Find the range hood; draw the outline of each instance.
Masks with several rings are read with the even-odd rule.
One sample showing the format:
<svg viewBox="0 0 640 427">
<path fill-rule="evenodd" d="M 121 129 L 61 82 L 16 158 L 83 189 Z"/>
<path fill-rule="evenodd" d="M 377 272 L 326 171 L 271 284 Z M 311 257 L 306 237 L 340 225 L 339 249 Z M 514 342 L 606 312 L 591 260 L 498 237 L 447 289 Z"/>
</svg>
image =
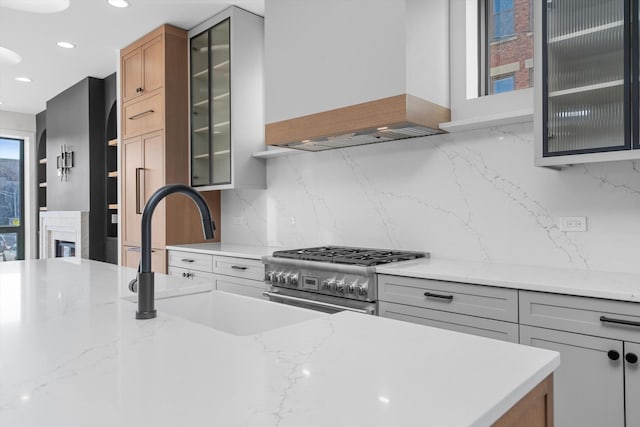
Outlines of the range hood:
<svg viewBox="0 0 640 427">
<path fill-rule="evenodd" d="M 267 145 L 311 151 L 320 151 L 445 133 L 438 124 L 450 121 L 449 98 L 448 18 L 449 8 L 447 0 L 389 0 L 373 2 L 369 0 L 271 0 L 265 3 L 265 84 L 267 93 L 265 139 Z"/>
<path fill-rule="evenodd" d="M 310 151 L 320 151 L 431 135 L 445 133 L 438 127 L 440 123 L 450 121 L 450 110 L 446 108 L 410 95 L 405 94 L 314 114 L 266 125 L 266 144 Z"/>
</svg>

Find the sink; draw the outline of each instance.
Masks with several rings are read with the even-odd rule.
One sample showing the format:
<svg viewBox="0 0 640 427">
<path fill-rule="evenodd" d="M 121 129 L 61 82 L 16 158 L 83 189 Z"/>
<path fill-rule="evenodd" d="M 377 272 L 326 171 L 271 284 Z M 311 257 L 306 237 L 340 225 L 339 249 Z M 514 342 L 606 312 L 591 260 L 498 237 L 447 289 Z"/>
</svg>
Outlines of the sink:
<svg viewBox="0 0 640 427">
<path fill-rule="evenodd" d="M 328 314 L 272 302 L 214 290 L 200 292 L 184 295 L 156 298 L 155 305 L 158 312 L 165 312 L 212 328 L 227 333 L 238 336 L 254 335 L 267 331 L 310 320 L 328 316 Z M 135 296 L 124 298 L 132 302 L 136 302 Z"/>
</svg>

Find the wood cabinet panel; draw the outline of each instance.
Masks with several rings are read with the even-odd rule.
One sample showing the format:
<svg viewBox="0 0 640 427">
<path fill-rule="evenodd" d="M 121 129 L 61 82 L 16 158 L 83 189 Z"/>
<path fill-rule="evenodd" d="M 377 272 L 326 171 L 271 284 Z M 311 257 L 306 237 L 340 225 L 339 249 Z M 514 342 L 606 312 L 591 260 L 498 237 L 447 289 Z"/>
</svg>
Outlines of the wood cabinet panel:
<svg viewBox="0 0 640 427">
<path fill-rule="evenodd" d="M 164 140 L 162 132 L 156 132 L 151 134 L 143 135 L 143 164 L 141 188 L 145 205 L 152 195 L 160 188 L 165 185 L 164 172 Z M 164 247 L 166 240 L 166 199 L 159 203 L 154 212 L 152 222 L 152 247 L 157 248 Z"/>
<path fill-rule="evenodd" d="M 123 265 L 132 268 L 137 269 L 140 261 L 140 247 L 134 246 L 122 246 L 123 260 Z M 152 251 L 152 271 L 158 273 L 167 273 L 166 264 L 166 250 L 154 249 Z"/>
<path fill-rule="evenodd" d="M 142 86 L 142 55 L 141 50 L 137 49 L 123 56 L 121 62 L 122 88 L 122 101 L 127 102 L 141 95 L 140 94 L 139 90 Z"/>
<path fill-rule="evenodd" d="M 141 49 L 142 51 L 143 77 L 142 94 L 147 94 L 164 86 L 164 70 L 165 66 L 164 53 L 164 47 L 163 38 L 160 36 L 143 45 Z"/>
<path fill-rule="evenodd" d="M 154 95 L 131 102 L 124 105 L 123 112 L 123 120 L 122 127 L 123 137 L 127 138 L 137 135 L 163 129 L 164 125 L 164 108 L 163 95 L 162 91 L 158 91 Z"/>
<path fill-rule="evenodd" d="M 140 200 L 138 176 L 140 174 L 139 169 L 143 168 L 143 149 L 141 136 L 125 140 L 124 139 L 122 153 L 122 202 L 121 211 L 123 235 L 123 240 L 125 244 L 134 245 L 140 245 L 142 200 Z M 125 265 L 129 266 L 129 264 L 125 262 Z M 122 256 L 126 258 L 126 254 Z"/>
</svg>

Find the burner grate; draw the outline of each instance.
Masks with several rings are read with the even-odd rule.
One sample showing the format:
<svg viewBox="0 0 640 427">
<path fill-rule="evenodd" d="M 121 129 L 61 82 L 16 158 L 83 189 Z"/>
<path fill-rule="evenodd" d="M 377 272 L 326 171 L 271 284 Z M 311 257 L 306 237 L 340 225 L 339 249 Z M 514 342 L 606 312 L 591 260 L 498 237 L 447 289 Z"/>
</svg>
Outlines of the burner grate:
<svg viewBox="0 0 640 427">
<path fill-rule="evenodd" d="M 273 252 L 274 257 L 341 264 L 371 266 L 423 258 L 427 255 L 421 252 L 399 251 L 395 250 L 375 249 L 332 246 L 317 247 L 280 251 Z"/>
</svg>

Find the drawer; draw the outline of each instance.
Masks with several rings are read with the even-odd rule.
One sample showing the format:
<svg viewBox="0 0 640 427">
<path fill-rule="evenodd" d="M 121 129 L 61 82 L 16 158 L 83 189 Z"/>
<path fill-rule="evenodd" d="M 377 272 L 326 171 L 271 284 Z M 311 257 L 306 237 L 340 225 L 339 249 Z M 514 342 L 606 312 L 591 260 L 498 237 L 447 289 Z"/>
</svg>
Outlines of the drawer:
<svg viewBox="0 0 640 427">
<path fill-rule="evenodd" d="M 133 101 L 124 105 L 123 118 L 123 138 L 127 138 L 133 136 L 149 132 L 163 129 L 164 118 L 163 101 L 162 91 L 144 99 Z"/>
<path fill-rule="evenodd" d="M 260 260 L 230 257 L 220 256 L 213 256 L 213 272 L 220 274 L 244 278 L 253 280 L 264 281 L 264 266 Z"/>
<path fill-rule="evenodd" d="M 640 342 L 640 303 L 617 301 L 526 291 L 520 291 L 520 323 L 522 324 L 613 339 Z M 631 322 L 628 326 L 614 321 Z M 613 321 L 605 321 L 609 318 Z"/>
<path fill-rule="evenodd" d="M 383 301 L 419 307 L 517 323 L 518 319 L 518 290 L 462 283 L 384 275 L 378 275 L 378 300 Z"/>
<path fill-rule="evenodd" d="M 265 282 L 227 276 L 220 275 L 216 275 L 216 290 L 237 294 L 260 299 L 268 299 L 262 295 L 266 288 Z"/>
<path fill-rule="evenodd" d="M 463 315 L 459 314 L 404 305 L 385 302 L 379 302 L 379 316 L 385 317 L 459 332 L 516 343 L 519 341 L 518 329 L 518 325 L 514 323 Z"/>
<path fill-rule="evenodd" d="M 191 270 L 206 272 L 213 272 L 213 259 L 212 255 L 179 251 L 169 250 L 169 258 L 168 262 L 169 266 L 184 268 Z"/>
<path fill-rule="evenodd" d="M 215 274 L 200 271 L 187 269 L 183 268 L 170 266 L 168 270 L 168 274 L 176 277 L 187 278 L 191 280 L 197 281 L 214 282 L 216 278 Z"/>
</svg>

